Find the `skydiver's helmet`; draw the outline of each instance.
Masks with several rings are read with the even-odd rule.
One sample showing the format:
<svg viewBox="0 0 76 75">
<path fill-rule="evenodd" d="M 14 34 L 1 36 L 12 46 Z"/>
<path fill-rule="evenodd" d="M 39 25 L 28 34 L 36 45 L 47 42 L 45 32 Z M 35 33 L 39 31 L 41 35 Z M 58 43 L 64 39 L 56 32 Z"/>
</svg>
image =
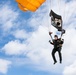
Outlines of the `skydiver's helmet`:
<svg viewBox="0 0 76 75">
<path fill-rule="evenodd" d="M 55 34 L 54 37 L 57 41 L 58 37 L 57 34 L 56 36 Z"/>
<path fill-rule="evenodd" d="M 59 37 L 56 35 L 54 35 L 54 37 Z"/>
</svg>

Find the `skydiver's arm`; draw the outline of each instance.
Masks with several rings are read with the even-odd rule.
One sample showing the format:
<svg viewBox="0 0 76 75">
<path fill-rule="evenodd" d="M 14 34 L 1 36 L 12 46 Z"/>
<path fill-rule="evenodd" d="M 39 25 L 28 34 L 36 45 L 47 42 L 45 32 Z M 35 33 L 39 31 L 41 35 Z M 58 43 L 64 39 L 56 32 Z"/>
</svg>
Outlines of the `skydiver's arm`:
<svg viewBox="0 0 76 75">
<path fill-rule="evenodd" d="M 52 32 L 49 32 L 49 34 L 53 42 L 52 34 L 51 36 Z"/>
<path fill-rule="evenodd" d="M 49 43 L 53 45 L 55 44 L 49 40 Z"/>
</svg>

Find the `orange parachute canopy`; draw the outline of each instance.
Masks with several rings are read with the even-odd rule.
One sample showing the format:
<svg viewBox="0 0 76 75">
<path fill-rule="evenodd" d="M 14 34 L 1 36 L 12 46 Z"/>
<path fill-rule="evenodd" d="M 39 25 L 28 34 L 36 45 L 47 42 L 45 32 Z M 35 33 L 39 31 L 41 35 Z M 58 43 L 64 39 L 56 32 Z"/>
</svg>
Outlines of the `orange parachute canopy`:
<svg viewBox="0 0 76 75">
<path fill-rule="evenodd" d="M 17 4 L 18 2 L 18 7 L 23 11 L 27 11 L 28 10 L 34 12 L 47 0 L 16 0 Z"/>
</svg>

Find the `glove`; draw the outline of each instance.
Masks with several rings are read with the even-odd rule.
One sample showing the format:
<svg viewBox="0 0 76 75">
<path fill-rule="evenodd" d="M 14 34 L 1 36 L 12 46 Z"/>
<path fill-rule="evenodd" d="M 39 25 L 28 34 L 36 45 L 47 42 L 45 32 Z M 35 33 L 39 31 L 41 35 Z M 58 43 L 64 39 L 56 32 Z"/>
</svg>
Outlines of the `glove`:
<svg viewBox="0 0 76 75">
<path fill-rule="evenodd" d="M 51 40 L 48 41 L 51 42 Z"/>
<path fill-rule="evenodd" d="M 49 32 L 49 35 L 53 34 L 51 33 L 53 32 Z"/>
</svg>

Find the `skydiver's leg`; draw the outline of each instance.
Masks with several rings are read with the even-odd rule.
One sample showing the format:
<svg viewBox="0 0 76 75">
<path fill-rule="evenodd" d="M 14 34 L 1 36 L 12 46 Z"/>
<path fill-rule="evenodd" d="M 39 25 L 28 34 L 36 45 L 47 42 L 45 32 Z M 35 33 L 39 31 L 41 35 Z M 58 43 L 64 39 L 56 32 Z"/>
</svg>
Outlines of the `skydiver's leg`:
<svg viewBox="0 0 76 75">
<path fill-rule="evenodd" d="M 55 57 L 56 49 L 53 49 L 52 52 L 52 57 L 54 61 L 54 64 L 57 62 Z"/>
<path fill-rule="evenodd" d="M 61 48 L 58 48 L 58 52 L 60 61 L 60 63 L 62 63 L 62 59 Z"/>
</svg>

